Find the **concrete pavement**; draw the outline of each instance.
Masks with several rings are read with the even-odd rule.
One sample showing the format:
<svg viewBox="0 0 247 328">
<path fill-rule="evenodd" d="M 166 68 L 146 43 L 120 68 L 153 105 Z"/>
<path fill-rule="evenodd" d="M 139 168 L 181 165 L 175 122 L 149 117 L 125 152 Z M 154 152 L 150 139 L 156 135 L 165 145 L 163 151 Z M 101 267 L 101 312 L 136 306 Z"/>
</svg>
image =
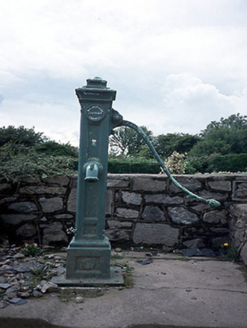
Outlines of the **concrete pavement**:
<svg viewBox="0 0 247 328">
<path fill-rule="evenodd" d="M 186 258 L 178 254 L 159 254 L 153 258 L 153 262 L 147 265 L 137 264 L 138 259 L 147 259 L 146 253 L 136 252 L 123 252 L 124 257 L 115 261 L 133 268 L 132 274 L 134 283 L 133 288 L 111 287 L 107 288 L 68 288 L 62 289 L 61 293 L 51 293 L 39 299 L 32 299 L 22 306 L 11 305 L 0 310 L 0 328 L 40 327 L 87 328 L 123 328 L 130 327 L 134 328 L 143 327 L 149 328 L 154 327 L 184 327 L 247 328 L 247 268 L 237 263 L 226 262 L 203 258 Z M 78 296 L 83 296 L 83 301 Z"/>
</svg>

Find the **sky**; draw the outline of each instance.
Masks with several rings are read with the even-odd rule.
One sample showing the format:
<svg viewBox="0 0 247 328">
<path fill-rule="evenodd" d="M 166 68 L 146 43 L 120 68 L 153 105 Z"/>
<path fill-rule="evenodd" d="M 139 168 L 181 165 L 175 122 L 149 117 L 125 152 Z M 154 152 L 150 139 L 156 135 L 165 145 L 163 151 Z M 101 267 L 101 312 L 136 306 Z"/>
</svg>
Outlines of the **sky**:
<svg viewBox="0 0 247 328">
<path fill-rule="evenodd" d="M 49 139 L 78 146 L 80 130 L 80 107 L 75 92 L 76 88 L 84 86 L 88 78 L 100 77 L 107 81 L 107 86 L 117 91 L 117 96 L 113 106 L 124 118 L 138 125 L 144 125 L 155 134 L 180 133 L 199 134 L 212 121 L 219 121 L 221 117 L 226 118 L 233 114 L 247 115 L 247 0 L 241 0 L 81 0 L 0 0 L 0 127 L 12 125 L 17 127 L 22 125 L 27 128 L 35 127 L 35 132 L 43 132 Z"/>
</svg>

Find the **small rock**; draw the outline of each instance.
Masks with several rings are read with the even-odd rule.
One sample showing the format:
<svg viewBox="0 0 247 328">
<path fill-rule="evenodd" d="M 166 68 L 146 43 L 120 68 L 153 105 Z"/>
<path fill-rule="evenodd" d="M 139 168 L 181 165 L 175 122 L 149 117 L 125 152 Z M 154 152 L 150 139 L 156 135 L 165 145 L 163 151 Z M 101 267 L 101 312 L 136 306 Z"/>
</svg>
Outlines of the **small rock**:
<svg viewBox="0 0 247 328">
<path fill-rule="evenodd" d="M 21 292 L 27 292 L 28 291 L 30 287 L 28 286 L 21 286 L 20 289 Z"/>
<path fill-rule="evenodd" d="M 11 299 L 10 298 L 9 303 L 17 305 L 22 305 L 26 303 L 27 303 L 27 301 L 17 297 Z"/>
<path fill-rule="evenodd" d="M 120 253 L 118 252 L 122 252 L 122 249 L 121 248 L 117 248 L 116 247 L 115 252 Z"/>
<path fill-rule="evenodd" d="M 168 253 L 173 252 L 174 248 L 173 247 L 163 246 L 163 248 L 162 248 L 164 253 Z"/>
<path fill-rule="evenodd" d="M 46 254 L 44 257 L 44 259 L 52 259 L 54 256 L 54 254 Z"/>
<path fill-rule="evenodd" d="M 21 253 L 18 253 L 14 255 L 13 258 L 17 259 L 21 259 L 25 258 L 25 255 Z"/>
<path fill-rule="evenodd" d="M 84 301 L 83 297 L 81 296 L 77 296 L 75 300 L 76 300 L 76 303 L 83 303 Z"/>
<path fill-rule="evenodd" d="M 38 298 L 43 296 L 44 295 L 40 292 L 36 290 L 34 290 L 33 293 L 33 297 Z"/>
<path fill-rule="evenodd" d="M 138 260 L 135 262 L 142 264 L 143 265 L 147 265 L 153 263 L 153 259 L 151 258 L 149 258 L 145 260 Z"/>
<path fill-rule="evenodd" d="M 58 289 L 58 285 L 51 282 L 47 282 L 41 289 L 42 294 L 43 293 L 50 292 L 58 291 L 59 287 Z"/>
<path fill-rule="evenodd" d="M 37 290 L 41 290 L 43 287 L 43 286 L 47 284 L 47 281 L 45 280 L 41 280 L 40 282 L 36 287 Z"/>
<path fill-rule="evenodd" d="M 19 297 L 24 298 L 28 298 L 32 295 L 28 292 L 18 292 L 17 295 Z"/>
<path fill-rule="evenodd" d="M 0 287 L 1 289 L 5 289 L 6 290 L 12 286 L 13 285 L 11 285 L 7 283 L 0 283 Z"/>
</svg>

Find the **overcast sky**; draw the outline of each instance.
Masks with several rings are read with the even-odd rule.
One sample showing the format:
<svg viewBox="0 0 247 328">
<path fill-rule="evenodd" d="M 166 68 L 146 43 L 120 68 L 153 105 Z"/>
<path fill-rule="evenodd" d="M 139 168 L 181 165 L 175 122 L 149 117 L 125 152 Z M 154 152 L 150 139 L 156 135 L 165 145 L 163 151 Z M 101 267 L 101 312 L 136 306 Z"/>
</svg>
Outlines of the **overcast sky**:
<svg viewBox="0 0 247 328">
<path fill-rule="evenodd" d="M 108 81 L 108 86 L 117 91 L 117 97 L 113 105 L 125 118 L 139 125 L 144 125 L 156 135 L 170 133 L 183 133 L 198 134 L 212 121 L 234 114 L 247 115 L 247 0 L 241 0 L 58 0 L 0 0 L 0 127 L 8 125 L 34 127 L 36 132 L 42 132 L 51 139 L 78 145 L 80 109 L 74 90 L 86 84 L 86 79 L 98 76 Z"/>
</svg>

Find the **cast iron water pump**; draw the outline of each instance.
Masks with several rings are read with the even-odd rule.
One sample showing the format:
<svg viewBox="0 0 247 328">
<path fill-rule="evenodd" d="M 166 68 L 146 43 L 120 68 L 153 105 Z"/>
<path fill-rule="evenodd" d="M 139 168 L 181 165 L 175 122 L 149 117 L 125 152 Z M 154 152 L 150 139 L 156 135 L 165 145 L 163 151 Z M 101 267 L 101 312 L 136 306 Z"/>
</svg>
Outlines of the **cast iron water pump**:
<svg viewBox="0 0 247 328">
<path fill-rule="evenodd" d="M 141 128 L 130 122 L 124 121 L 122 116 L 112 108 L 112 103 L 115 99 L 117 92 L 107 87 L 107 82 L 97 77 L 96 78 L 87 80 L 87 85 L 81 88 L 76 89 L 76 94 L 80 102 L 81 108 L 80 145 L 78 177 L 76 219 L 75 234 L 68 248 L 67 259 L 66 277 L 56 280 L 57 283 L 63 285 L 116 285 L 124 283 L 123 282 L 120 268 L 111 268 L 110 264 L 111 248 L 108 238 L 105 235 L 105 196 L 107 184 L 108 148 L 108 141 L 113 128 L 124 125 L 133 129 L 142 136 L 165 172 L 175 185 L 199 200 L 212 206 L 217 206 L 221 205 L 217 201 L 204 199 L 192 193 L 178 183 L 167 169 L 149 140 Z"/>
</svg>

